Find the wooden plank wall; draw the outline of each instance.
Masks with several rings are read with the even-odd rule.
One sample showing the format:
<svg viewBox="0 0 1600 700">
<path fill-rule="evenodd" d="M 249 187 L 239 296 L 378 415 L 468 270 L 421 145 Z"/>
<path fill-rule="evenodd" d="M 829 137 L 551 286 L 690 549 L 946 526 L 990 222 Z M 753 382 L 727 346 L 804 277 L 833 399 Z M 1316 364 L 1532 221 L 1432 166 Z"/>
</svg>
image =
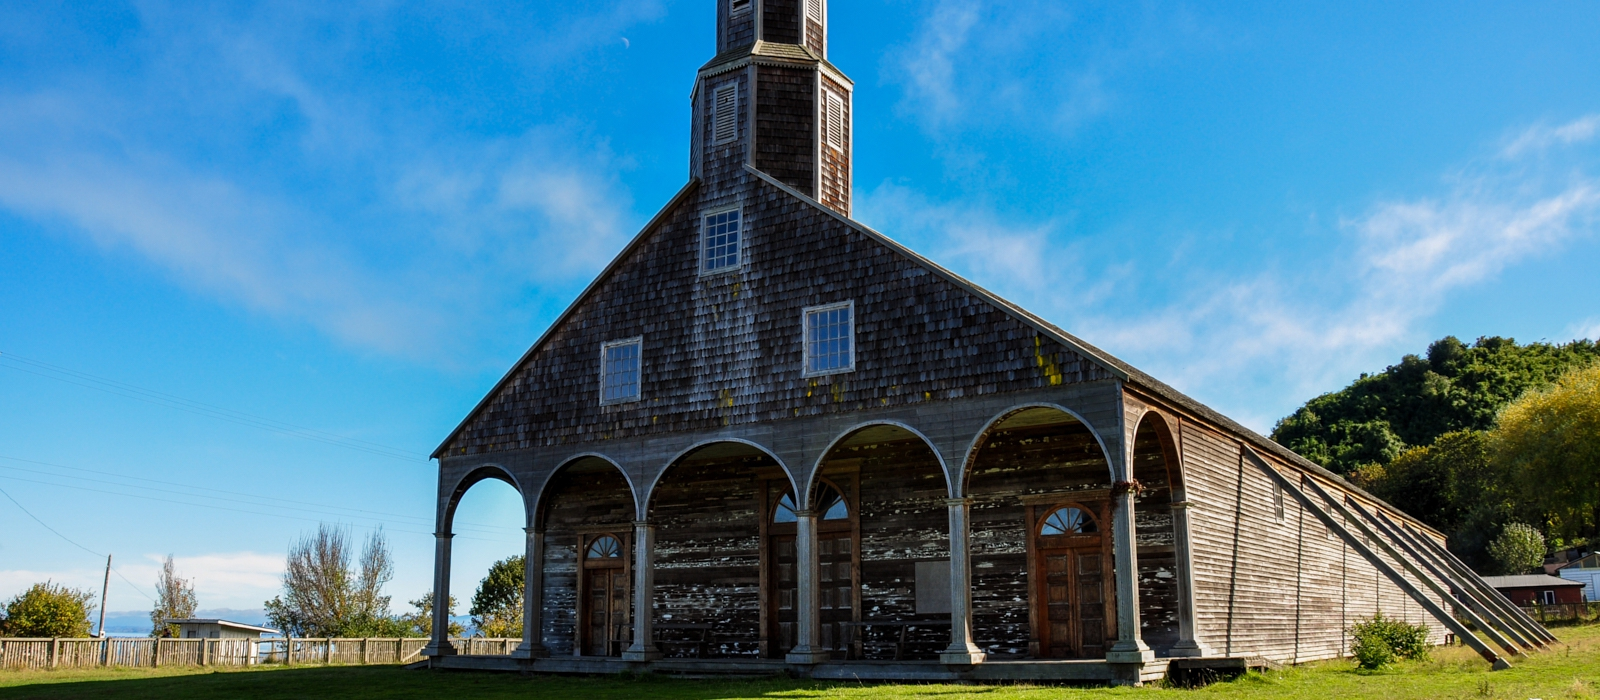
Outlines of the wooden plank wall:
<svg viewBox="0 0 1600 700">
<path fill-rule="evenodd" d="M 822 87 L 827 91 L 839 96 L 843 102 L 844 150 L 836 150 L 824 143 L 820 149 L 821 157 L 819 177 L 820 189 L 816 196 L 819 202 L 847 215 L 851 212 L 851 152 L 850 148 L 853 132 L 851 119 L 852 97 L 849 91 L 823 74 L 820 79 Z M 818 119 L 822 116 L 821 105 L 819 100 Z"/>
<path fill-rule="evenodd" d="M 905 440 L 836 449 L 829 459 L 860 460 L 860 619 L 870 621 L 949 620 L 949 614 L 915 614 L 916 561 L 949 561 L 948 487 L 941 466 L 932 451 L 919 440 Z M 910 658 L 934 658 L 938 649 L 948 646 L 949 632 L 947 628 L 915 630 L 911 637 L 922 642 L 913 647 Z M 893 652 L 881 647 L 876 654 L 869 652 L 867 658 L 885 658 Z"/>
<path fill-rule="evenodd" d="M 815 197 L 814 179 L 818 113 L 814 70 L 768 66 L 758 66 L 754 163 L 758 168 L 807 195 Z"/>
<path fill-rule="evenodd" d="M 803 0 L 762 0 L 760 5 L 763 9 L 763 41 L 788 44 L 801 44 L 800 10 L 799 3 Z"/>
<path fill-rule="evenodd" d="M 1141 423 L 1134 439 L 1132 475 L 1145 489 L 1135 497 L 1134 518 L 1139 580 L 1140 633 L 1142 640 L 1160 655 L 1165 655 L 1179 640 L 1179 607 L 1175 541 L 1171 503 L 1173 490 L 1166 458 L 1153 422 L 1147 420 Z"/>
<path fill-rule="evenodd" d="M 577 578 L 578 548 L 582 534 L 609 530 L 626 542 L 631 538 L 634 504 L 630 489 L 621 473 L 609 465 L 596 467 L 574 467 L 556 475 L 546 487 L 542 518 L 545 536 L 543 628 L 542 641 L 553 656 L 573 655 L 576 638 Z"/>
<path fill-rule="evenodd" d="M 760 655 L 760 531 L 762 479 L 758 474 L 779 468 L 769 457 L 757 456 L 686 460 L 669 469 L 658 484 L 650 508 L 650 520 L 656 525 L 654 615 L 655 623 L 713 624 L 708 657 L 755 657 Z M 693 655 L 692 646 L 666 644 L 658 645 L 666 656 Z M 657 630 L 657 639 L 671 639 L 671 631 Z"/>
<path fill-rule="evenodd" d="M 1284 519 L 1277 519 L 1275 485 L 1258 468 L 1243 461 L 1238 443 L 1193 422 L 1184 422 L 1181 435 L 1187 498 L 1192 504 L 1190 523 L 1199 637 L 1221 653 L 1259 655 L 1285 663 L 1341 656 L 1348 652 L 1350 626 L 1381 611 L 1388 616 L 1428 625 L 1432 641 L 1443 642 L 1445 630 L 1377 569 L 1325 529 L 1288 494 L 1283 495 Z M 1282 465 L 1275 465 L 1288 474 L 1298 473 Z"/>
<path fill-rule="evenodd" d="M 997 658 L 1027 656 L 1030 636 L 1027 540 L 1025 505 L 1018 499 L 1022 495 L 1110 489 L 1111 470 L 1096 439 L 1080 422 L 1073 422 L 992 432 L 975 457 L 967 491 L 971 498 L 971 539 L 973 619 L 974 643 Z"/>
</svg>

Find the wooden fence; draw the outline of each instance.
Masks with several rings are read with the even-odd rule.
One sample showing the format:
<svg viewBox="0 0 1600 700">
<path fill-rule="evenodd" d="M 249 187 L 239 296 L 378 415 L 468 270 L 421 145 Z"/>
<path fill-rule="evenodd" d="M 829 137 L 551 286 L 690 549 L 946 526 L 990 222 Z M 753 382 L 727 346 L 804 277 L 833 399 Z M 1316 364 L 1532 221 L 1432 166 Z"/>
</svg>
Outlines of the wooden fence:
<svg viewBox="0 0 1600 700">
<path fill-rule="evenodd" d="M 425 638 L 286 638 L 267 639 L 129 638 L 80 639 L 57 638 L 0 638 L 0 670 L 27 670 L 108 666 L 131 667 L 192 666 L 242 666 L 272 663 L 283 664 L 334 664 L 357 665 L 410 663 L 419 659 L 421 651 L 429 641 Z M 457 638 L 451 640 L 460 654 L 509 655 L 520 643 L 520 639 Z"/>
<path fill-rule="evenodd" d="M 1554 621 L 1586 621 L 1600 619 L 1600 603 L 1576 603 L 1574 604 L 1551 604 L 1547 605 L 1537 604 L 1523 608 L 1531 617 L 1542 623 Z"/>
</svg>

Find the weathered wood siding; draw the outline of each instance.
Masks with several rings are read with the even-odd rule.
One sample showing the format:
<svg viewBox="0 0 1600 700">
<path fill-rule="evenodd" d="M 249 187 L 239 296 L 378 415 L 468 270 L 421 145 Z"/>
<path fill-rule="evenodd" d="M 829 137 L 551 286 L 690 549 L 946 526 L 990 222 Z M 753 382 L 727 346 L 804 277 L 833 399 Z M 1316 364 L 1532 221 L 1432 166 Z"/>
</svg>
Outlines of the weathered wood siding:
<svg viewBox="0 0 1600 700">
<path fill-rule="evenodd" d="M 1159 654 L 1165 654 L 1179 641 L 1177 564 L 1173 523 L 1172 500 L 1173 486 L 1161 443 L 1153 423 L 1147 420 L 1141 423 L 1134 441 L 1132 475 L 1145 489 L 1135 497 L 1135 536 L 1139 578 L 1139 606 L 1141 638 Z"/>
<path fill-rule="evenodd" d="M 916 561 L 949 561 L 948 485 L 936 457 L 921 440 L 905 440 L 838 449 L 829 458 L 839 460 L 860 459 L 860 616 L 862 620 L 904 621 L 948 619 L 948 614 L 918 615 L 915 610 Z M 911 658 L 933 658 L 938 648 L 948 645 L 948 631 L 922 630 L 912 636 L 924 642 L 912 650 Z M 875 653 L 868 651 L 868 658 L 892 658 L 892 652 L 881 648 Z"/>
<path fill-rule="evenodd" d="M 763 41 L 788 44 L 801 44 L 800 13 L 800 3 L 805 0 L 762 0 L 763 14 Z"/>
<path fill-rule="evenodd" d="M 820 83 L 824 90 L 838 96 L 842 102 L 844 112 L 842 120 L 844 149 L 840 150 L 823 143 L 820 148 L 819 191 L 815 196 L 821 203 L 847 215 L 851 212 L 851 141 L 853 134 L 851 119 L 852 101 L 851 92 L 824 74 L 820 75 Z M 824 100 L 817 100 L 816 113 L 821 120 L 824 116 L 826 106 Z"/>
<path fill-rule="evenodd" d="M 760 180 L 750 179 L 745 194 L 699 190 L 649 234 L 546 339 L 448 445 L 449 455 L 475 454 L 723 426 L 1048 387 L 1111 378 L 1102 367 L 1044 337 L 1010 315 L 814 207 Z M 856 312 L 856 372 L 810 379 L 801 376 L 801 312 L 803 307 L 854 299 Z M 699 213 L 729 200 L 745 206 L 745 266 L 739 271 L 702 277 L 698 273 Z M 643 335 L 642 402 L 601 407 L 598 400 L 599 351 L 603 342 Z"/>
<path fill-rule="evenodd" d="M 1192 507 L 1190 521 L 1200 638 L 1215 649 L 1228 654 L 1257 654 L 1280 661 L 1305 661 L 1347 654 L 1350 626 L 1377 613 L 1428 625 L 1433 641 L 1442 641 L 1445 629 L 1367 561 L 1337 538 L 1328 536 L 1314 516 L 1303 510 L 1292 496 L 1283 494 L 1284 519 L 1277 518 L 1276 486 L 1258 468 L 1243 461 L 1239 443 L 1192 422 L 1184 422 L 1182 433 L 1185 488 Z M 1295 472 L 1280 464 L 1280 471 Z"/>
<path fill-rule="evenodd" d="M 572 655 L 576 641 L 576 628 L 579 545 L 584 533 L 610 531 L 626 542 L 630 539 L 634 514 L 634 504 L 630 489 L 623 475 L 608 465 L 601 467 L 575 467 L 554 476 L 544 491 L 541 520 L 545 533 L 544 596 L 542 623 L 542 641 L 553 655 Z"/>
<path fill-rule="evenodd" d="M 720 37 L 722 40 L 718 48 L 719 53 L 730 50 L 751 45 L 755 39 L 755 13 L 753 9 L 744 11 L 734 17 L 729 15 L 729 3 L 725 1 L 718 3 L 719 7 L 718 12 L 723 21 L 724 30 Z"/>
<path fill-rule="evenodd" d="M 1033 535 L 1028 529 L 1022 495 L 1110 489 L 1112 483 L 1110 466 L 1093 434 L 1077 420 L 1054 425 L 991 431 L 974 460 L 969 480 L 974 643 L 996 658 L 1028 656 L 1030 632 L 1029 620 L 1030 582 L 1027 567 L 1027 539 Z"/>
<path fill-rule="evenodd" d="M 814 177 L 816 173 L 815 155 L 817 144 L 815 73 L 810 70 L 770 66 L 758 66 L 754 163 L 758 168 L 809 196 L 815 196 Z"/>
<path fill-rule="evenodd" d="M 778 467 L 769 457 L 759 456 L 712 459 L 688 459 L 665 472 L 650 505 L 650 520 L 656 525 L 654 619 L 658 623 L 713 624 L 708 657 L 755 657 L 760 655 L 760 530 L 762 481 L 756 471 Z M 669 656 L 693 656 L 694 649 L 689 645 L 661 644 L 662 651 Z M 672 639 L 674 633 L 665 629 L 657 632 L 657 640 Z"/>
</svg>

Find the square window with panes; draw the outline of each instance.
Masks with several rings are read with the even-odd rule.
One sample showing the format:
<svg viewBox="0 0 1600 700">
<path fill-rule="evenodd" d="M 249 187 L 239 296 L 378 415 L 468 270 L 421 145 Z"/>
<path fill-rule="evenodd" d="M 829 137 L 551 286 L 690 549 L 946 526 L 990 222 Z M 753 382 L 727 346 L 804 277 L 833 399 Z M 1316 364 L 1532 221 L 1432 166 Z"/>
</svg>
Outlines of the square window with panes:
<svg viewBox="0 0 1600 700">
<path fill-rule="evenodd" d="M 711 273 L 737 269 L 741 264 L 742 212 L 738 208 L 707 214 L 703 220 L 701 243 L 701 269 L 703 273 Z"/>
<path fill-rule="evenodd" d="M 805 309 L 803 313 L 804 325 L 804 375 L 812 376 L 854 371 L 855 366 L 853 308 L 853 301 Z"/>
<path fill-rule="evenodd" d="M 641 396 L 641 359 L 642 338 L 634 338 L 605 344 L 602 348 L 601 365 L 601 404 L 624 403 L 639 400 Z"/>
</svg>

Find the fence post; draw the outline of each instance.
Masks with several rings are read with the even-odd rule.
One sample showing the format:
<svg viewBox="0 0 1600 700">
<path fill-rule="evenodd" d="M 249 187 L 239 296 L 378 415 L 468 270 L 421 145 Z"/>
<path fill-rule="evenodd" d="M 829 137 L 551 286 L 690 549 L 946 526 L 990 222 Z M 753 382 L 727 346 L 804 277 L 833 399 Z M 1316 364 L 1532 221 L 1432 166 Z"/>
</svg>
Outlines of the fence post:
<svg viewBox="0 0 1600 700">
<path fill-rule="evenodd" d="M 326 638 L 326 643 L 324 651 L 324 661 L 325 665 L 331 665 L 332 661 L 333 647 L 333 638 Z"/>
<path fill-rule="evenodd" d="M 370 663 L 368 654 L 369 638 L 363 638 L 361 641 L 361 661 L 362 665 L 367 665 Z"/>
<path fill-rule="evenodd" d="M 285 666 L 292 666 L 293 662 L 293 638 L 289 635 L 285 635 Z"/>
<path fill-rule="evenodd" d="M 404 657 L 404 638 L 397 638 L 395 644 L 395 649 L 394 662 L 399 663 L 403 661 Z"/>
<path fill-rule="evenodd" d="M 154 638 L 152 655 L 153 667 L 159 667 L 162 643 L 162 638 L 158 636 Z"/>
</svg>

